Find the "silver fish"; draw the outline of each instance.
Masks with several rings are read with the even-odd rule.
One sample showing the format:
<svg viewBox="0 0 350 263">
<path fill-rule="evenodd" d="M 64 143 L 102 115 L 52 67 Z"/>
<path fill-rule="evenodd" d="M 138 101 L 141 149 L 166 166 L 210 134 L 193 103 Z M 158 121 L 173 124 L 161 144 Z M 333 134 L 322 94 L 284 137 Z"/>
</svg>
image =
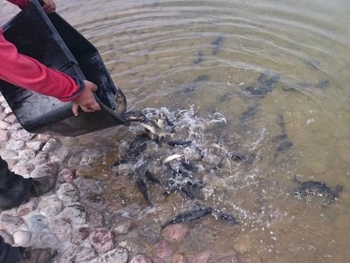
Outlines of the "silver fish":
<svg viewBox="0 0 350 263">
<path fill-rule="evenodd" d="M 174 154 L 170 156 L 169 156 L 163 160 L 163 164 L 170 162 L 173 160 L 177 159 L 183 156 L 183 154 Z"/>
<path fill-rule="evenodd" d="M 142 111 L 138 110 L 133 110 L 135 111 L 129 111 L 124 113 L 123 116 L 126 120 L 131 121 L 140 122 L 144 120 L 145 120 L 145 116 Z"/>
<path fill-rule="evenodd" d="M 157 126 L 162 129 L 166 131 L 167 132 L 173 133 L 175 128 L 174 124 L 172 123 L 164 113 L 159 113 L 157 121 Z"/>
<path fill-rule="evenodd" d="M 187 223 L 197 219 L 199 219 L 211 213 L 212 212 L 212 208 L 210 207 L 202 207 L 189 211 L 185 212 L 171 219 L 161 227 L 164 228 L 169 225 L 172 224 L 183 223 Z"/>
<path fill-rule="evenodd" d="M 114 110 L 117 114 L 122 115 L 126 112 L 127 106 L 127 101 L 125 96 L 121 90 L 119 89 L 117 89 L 115 96 L 115 108 Z"/>
<path fill-rule="evenodd" d="M 140 123 L 146 130 L 148 130 L 151 134 L 156 135 L 156 141 L 160 141 L 171 134 L 164 131 L 156 124 L 157 123 L 152 120 L 146 119 Z"/>
</svg>

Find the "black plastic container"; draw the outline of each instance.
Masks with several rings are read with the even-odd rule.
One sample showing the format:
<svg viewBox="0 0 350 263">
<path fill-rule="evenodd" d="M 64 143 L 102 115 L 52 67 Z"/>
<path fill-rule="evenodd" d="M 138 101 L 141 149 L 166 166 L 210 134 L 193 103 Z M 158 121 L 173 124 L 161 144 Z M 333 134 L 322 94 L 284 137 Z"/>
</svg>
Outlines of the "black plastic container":
<svg viewBox="0 0 350 263">
<path fill-rule="evenodd" d="M 115 99 L 116 88 L 112 81 L 100 55 L 95 47 L 78 32 L 56 13 L 47 15 L 37 1 L 32 1 L 30 5 L 24 9 L 3 27 L 3 33 L 6 39 L 14 44 L 20 53 L 30 56 L 47 66 L 65 73 L 71 76 L 75 76 L 92 81 L 99 87 L 96 96 L 103 110 L 92 113 L 80 112 L 77 117 L 72 114 L 72 103 L 64 103 L 54 98 L 46 96 L 21 88 L 0 80 L 0 90 L 22 126 L 29 132 L 65 136 L 76 136 L 123 124 L 127 125 L 121 116 L 112 116 L 115 108 Z"/>
</svg>

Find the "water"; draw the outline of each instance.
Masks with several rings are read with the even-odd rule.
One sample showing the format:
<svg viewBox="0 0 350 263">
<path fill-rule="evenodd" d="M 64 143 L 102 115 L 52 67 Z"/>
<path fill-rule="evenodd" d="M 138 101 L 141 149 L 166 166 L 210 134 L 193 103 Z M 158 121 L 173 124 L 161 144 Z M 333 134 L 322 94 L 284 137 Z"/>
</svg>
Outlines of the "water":
<svg viewBox="0 0 350 263">
<path fill-rule="evenodd" d="M 349 93 L 350 41 L 349 16 L 350 2 L 342 0 L 265 1 L 169 1 L 161 0 L 139 1 L 60 1 L 58 3 L 58 12 L 83 34 L 98 48 L 114 81 L 128 97 L 129 109 L 166 108 L 170 115 L 179 110 L 185 110 L 178 123 L 179 130 L 196 127 L 195 132 L 181 134 L 193 140 L 208 153 L 203 170 L 194 175 L 205 182 L 204 196 L 199 197 L 200 202 L 234 215 L 242 222 L 238 227 L 216 220 L 211 216 L 192 223 L 192 232 L 176 249 L 187 256 L 209 249 L 217 255 L 237 250 L 241 262 L 331 262 L 336 263 L 347 262 L 350 255 L 348 233 L 350 229 L 349 163 L 350 159 L 350 118 Z M 118 176 L 108 167 L 124 154 L 139 129 L 136 125 L 130 130 L 120 127 L 76 138 L 77 149 L 88 149 L 98 152 L 92 169 L 87 169 L 86 176 L 101 175 L 112 187 L 106 192 L 123 200 L 126 207 L 130 204 L 137 205 L 141 213 L 135 222 L 138 228 L 155 223 L 164 223 L 178 212 L 194 206 L 196 202 L 185 198 L 183 194 L 172 194 L 166 198 L 162 195 L 162 187 L 151 185 L 150 196 L 155 208 L 150 210 L 134 185 L 131 176 Z M 310 200 L 299 200 L 293 196 L 298 185 L 295 176 L 301 181 L 322 181 L 333 189 L 338 185 L 344 186 L 339 199 L 328 205 L 322 205 L 322 197 L 316 196 Z M 157 164 L 174 150 L 154 144 L 146 153 Z M 255 155 L 253 163 L 228 160 L 227 153 L 233 151 Z M 261 96 L 252 96 L 250 86 L 260 87 L 272 80 L 271 91 Z M 15 9 L 8 4 L 1 4 L 0 21 L 4 23 Z M 224 158 L 223 166 L 208 173 L 209 166 Z M 276 150 L 286 140 L 294 145 L 282 151 Z M 152 165 L 160 177 L 164 171 Z M 276 140 L 277 135 L 285 135 L 286 139 Z M 262 75 L 266 77 L 264 81 L 255 81 Z"/>
</svg>

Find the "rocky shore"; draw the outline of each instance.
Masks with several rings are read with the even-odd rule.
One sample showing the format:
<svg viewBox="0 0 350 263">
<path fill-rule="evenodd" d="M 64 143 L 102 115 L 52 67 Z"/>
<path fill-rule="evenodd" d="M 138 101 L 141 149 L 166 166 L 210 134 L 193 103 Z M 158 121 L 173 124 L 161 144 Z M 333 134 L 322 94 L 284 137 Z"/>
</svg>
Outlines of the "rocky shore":
<svg viewBox="0 0 350 263">
<path fill-rule="evenodd" d="M 57 183 L 54 191 L 38 198 L 32 198 L 26 203 L 14 209 L 0 212 L 0 233 L 7 243 L 18 246 L 38 248 L 49 247 L 56 249 L 59 255 L 54 259 L 55 263 L 79 262 L 102 263 L 134 263 L 169 262 L 176 263 L 191 262 L 195 263 L 220 262 L 239 262 L 235 253 L 212 257 L 209 249 L 197 253 L 190 257 L 178 253 L 175 248 L 191 230 L 184 224 L 171 225 L 162 230 L 159 224 L 144 228 L 138 232 L 151 246 L 145 247 L 134 238 L 132 232 L 133 224 L 129 217 L 102 211 L 108 204 L 102 204 L 99 199 L 99 195 L 106 187 L 106 183 L 100 180 L 85 178 L 79 175 L 77 167 L 86 165 L 88 157 L 74 153 L 60 142 L 60 139 L 52 136 L 32 134 L 24 130 L 2 96 L 0 96 L 0 154 L 8 163 L 12 171 L 26 177 L 57 176 Z M 113 205 L 118 207 L 118 203 Z M 138 213 L 137 209 L 133 212 Z"/>
</svg>

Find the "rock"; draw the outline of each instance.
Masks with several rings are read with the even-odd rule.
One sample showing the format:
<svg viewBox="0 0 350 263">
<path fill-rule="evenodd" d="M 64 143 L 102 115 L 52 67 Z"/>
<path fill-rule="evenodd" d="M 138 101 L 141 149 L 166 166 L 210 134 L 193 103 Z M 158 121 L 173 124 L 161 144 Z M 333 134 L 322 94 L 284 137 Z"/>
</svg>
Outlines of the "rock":
<svg viewBox="0 0 350 263">
<path fill-rule="evenodd" d="M 7 142 L 9 140 L 10 134 L 7 130 L 4 130 L 0 129 L 0 143 Z"/>
<path fill-rule="evenodd" d="M 58 181 L 61 183 L 73 183 L 73 180 L 76 178 L 73 172 L 67 169 L 62 169 L 60 173 L 58 175 Z"/>
<path fill-rule="evenodd" d="M 14 244 L 16 246 L 28 247 L 30 245 L 31 237 L 31 233 L 27 231 L 18 231 L 13 234 Z"/>
<path fill-rule="evenodd" d="M 18 151 L 24 148 L 25 146 L 25 142 L 20 140 L 9 139 L 5 146 L 5 149 L 8 150 Z"/>
<path fill-rule="evenodd" d="M 97 210 L 105 210 L 105 201 L 104 197 L 100 194 L 92 193 L 88 193 L 83 196 L 81 196 L 80 201 L 84 206 L 87 206 Z"/>
<path fill-rule="evenodd" d="M 11 124 L 13 125 L 9 126 L 7 130 L 11 132 L 12 131 L 17 131 L 24 128 L 22 126 L 20 123 L 14 123 L 16 124 Z"/>
<path fill-rule="evenodd" d="M 210 251 L 206 251 L 202 252 L 196 255 L 191 258 L 190 263 L 208 263 L 209 261 L 209 260 L 211 253 Z"/>
<path fill-rule="evenodd" d="M 65 221 L 61 219 L 57 219 L 49 222 L 49 228 L 52 232 L 54 234 L 58 237 L 61 242 L 69 242 L 71 241 L 71 237 L 72 229 L 71 225 Z"/>
<path fill-rule="evenodd" d="M 66 163 L 66 162 L 69 158 L 71 155 L 71 151 L 65 148 L 63 148 L 61 147 L 58 151 L 57 150 L 51 158 L 50 161 L 53 162 Z"/>
<path fill-rule="evenodd" d="M 68 183 L 64 183 L 62 184 L 61 184 L 56 192 L 57 197 L 63 201 L 68 203 L 71 202 L 75 202 L 79 201 L 79 192 L 77 188 L 72 184 Z"/>
<path fill-rule="evenodd" d="M 118 215 L 116 215 L 112 217 L 109 223 L 110 229 L 112 230 L 114 234 L 119 235 L 127 234 L 130 230 L 132 225 L 132 221 L 128 218 L 122 217 Z"/>
<path fill-rule="evenodd" d="M 46 218 L 43 215 L 39 214 L 38 214 L 30 216 L 27 220 L 28 230 L 32 232 L 39 232 L 46 228 L 47 226 L 47 222 Z"/>
<path fill-rule="evenodd" d="M 35 151 L 39 151 L 42 147 L 44 143 L 39 141 L 28 141 L 30 142 L 26 142 L 26 147 Z"/>
<path fill-rule="evenodd" d="M 35 158 L 33 162 L 33 164 L 37 166 L 37 165 L 41 165 L 47 162 L 48 158 L 48 153 L 39 152 Z"/>
<path fill-rule="evenodd" d="M 6 160 L 10 159 L 15 158 L 19 155 L 18 154 L 16 151 L 10 150 L 6 150 L 0 149 L 0 156 L 3 157 L 1 158 Z"/>
<path fill-rule="evenodd" d="M 232 253 L 234 254 L 227 255 L 219 258 L 213 261 L 213 263 L 239 263 L 238 259 L 235 253 Z"/>
<path fill-rule="evenodd" d="M 36 135 L 32 133 L 30 133 L 23 129 L 18 130 L 14 131 L 13 131 L 11 135 L 12 138 L 16 140 L 19 140 L 28 141 L 34 138 Z"/>
<path fill-rule="evenodd" d="M 34 150 L 28 149 L 24 149 L 26 150 L 22 150 L 18 152 L 18 155 L 20 159 L 30 161 L 28 160 L 32 160 L 34 159 L 36 155 Z"/>
<path fill-rule="evenodd" d="M 61 147 L 61 142 L 58 140 L 54 138 L 50 138 L 44 145 L 42 149 L 42 152 L 44 152 L 48 153 L 53 152 Z"/>
<path fill-rule="evenodd" d="M 34 165 L 28 163 L 24 164 L 17 163 L 11 170 L 13 170 L 11 171 L 22 176 L 26 178 L 30 177 L 31 172 L 35 169 Z"/>
<path fill-rule="evenodd" d="M 56 163 L 45 163 L 40 165 L 39 165 L 32 171 L 31 176 L 32 177 L 34 178 L 48 176 L 57 176 L 58 170 L 58 164 Z"/>
<path fill-rule="evenodd" d="M 23 216 L 27 215 L 32 212 L 38 208 L 38 204 L 40 200 L 39 198 L 33 197 L 28 201 L 29 202 L 23 204 L 18 207 L 17 211 L 17 215 L 19 216 Z"/>
<path fill-rule="evenodd" d="M 12 110 L 7 103 L 5 104 L 7 104 L 4 111 L 5 113 L 6 114 L 8 115 L 14 112 Z"/>
<path fill-rule="evenodd" d="M 38 134 L 36 138 L 38 141 L 46 142 L 53 136 L 46 134 Z"/>
<path fill-rule="evenodd" d="M 61 249 L 63 245 L 57 237 L 53 233 L 45 232 L 33 232 L 32 235 L 31 242 L 31 246 L 34 248 L 46 248 L 48 247 L 57 250 L 61 250 Z"/>
<path fill-rule="evenodd" d="M 96 229 L 90 234 L 89 239 L 91 244 L 95 250 L 98 254 L 104 253 L 114 248 L 113 238 L 112 234 L 109 230 L 105 229 Z"/>
<path fill-rule="evenodd" d="M 9 113 L 7 117 L 4 118 L 4 121 L 12 125 L 18 122 L 17 118 L 16 117 L 13 113 Z"/>
<path fill-rule="evenodd" d="M 148 225 L 147 224 L 140 226 L 138 231 L 140 235 L 141 236 L 145 238 L 147 243 L 152 246 L 156 244 L 158 242 L 161 229 L 161 226 L 158 224 L 154 224 L 156 223 Z"/>
<path fill-rule="evenodd" d="M 189 232 L 189 229 L 188 225 L 184 224 L 172 224 L 163 229 L 162 234 L 162 235 L 167 241 L 172 242 L 178 242 L 182 240 L 186 237 Z"/>
<path fill-rule="evenodd" d="M 87 220 L 87 221 L 90 227 L 95 228 L 100 228 L 104 226 L 105 224 L 103 215 L 99 211 L 91 209 L 88 211 Z"/>
<path fill-rule="evenodd" d="M 60 252 L 59 258 L 57 258 L 55 262 L 58 260 L 58 262 L 67 263 L 80 263 L 78 262 L 84 263 L 89 262 L 96 257 L 96 254 L 93 248 L 88 248 L 80 246 L 74 245 L 70 245 L 70 246 L 61 253 Z"/>
<path fill-rule="evenodd" d="M 153 263 L 152 258 L 146 255 L 138 255 L 134 256 L 131 260 L 130 263 Z"/>
<path fill-rule="evenodd" d="M 77 244 L 79 244 L 83 242 L 90 234 L 90 229 L 86 227 L 80 227 L 82 228 L 74 229 L 72 232 L 72 243 Z"/>
<path fill-rule="evenodd" d="M 4 230 L 0 229 L 0 236 L 2 236 L 5 242 L 6 243 L 12 245 L 14 244 L 14 240 L 12 236 Z"/>
<path fill-rule="evenodd" d="M 0 129 L 3 130 L 7 130 L 10 125 L 10 124 L 2 120 L 0 120 Z"/>
<path fill-rule="evenodd" d="M 146 252 L 146 248 L 141 244 L 138 241 L 134 240 L 125 240 L 118 243 L 119 248 L 120 247 L 125 248 L 130 252 L 128 253 L 144 253 Z"/>
<path fill-rule="evenodd" d="M 79 164 L 81 159 L 81 155 L 77 154 L 74 154 L 69 158 L 68 163 L 68 167 L 71 168 L 75 168 L 79 167 Z"/>
<path fill-rule="evenodd" d="M 84 206 L 83 206 L 80 204 L 70 204 L 64 208 L 61 214 L 63 218 L 64 218 L 74 226 L 80 226 L 86 223 L 86 212 Z"/>
<path fill-rule="evenodd" d="M 89 262 L 90 263 L 127 263 L 128 259 L 128 252 L 126 249 L 122 248 L 118 248 L 108 252 Z"/>
<path fill-rule="evenodd" d="M 162 241 L 157 242 L 152 250 L 152 255 L 157 258 L 162 259 L 166 259 L 171 257 L 174 251 L 171 245 L 168 241 L 164 240 L 160 240 Z"/>
<path fill-rule="evenodd" d="M 24 220 L 18 216 L 12 216 L 8 214 L 4 214 L 1 216 L 0 223 L 0 229 L 5 229 L 11 233 L 13 229 L 18 229 L 24 222 Z"/>
<path fill-rule="evenodd" d="M 172 258 L 171 262 L 174 263 L 187 263 L 187 261 L 186 257 L 181 254 L 174 254 L 172 257 Z"/>
<path fill-rule="evenodd" d="M 50 197 L 44 199 L 43 197 L 38 205 L 40 213 L 48 218 L 51 218 L 55 216 L 60 212 L 61 212 L 63 205 L 61 200 L 60 200 L 56 197 Z"/>
<path fill-rule="evenodd" d="M 235 251 L 236 251 L 243 254 L 252 250 L 252 246 L 251 241 L 249 235 L 239 235 L 234 245 Z"/>
<path fill-rule="evenodd" d="M 81 193 L 102 193 L 105 187 L 104 186 L 102 182 L 98 180 L 90 179 L 79 177 L 74 180 L 74 182 L 75 184 Z"/>
</svg>

